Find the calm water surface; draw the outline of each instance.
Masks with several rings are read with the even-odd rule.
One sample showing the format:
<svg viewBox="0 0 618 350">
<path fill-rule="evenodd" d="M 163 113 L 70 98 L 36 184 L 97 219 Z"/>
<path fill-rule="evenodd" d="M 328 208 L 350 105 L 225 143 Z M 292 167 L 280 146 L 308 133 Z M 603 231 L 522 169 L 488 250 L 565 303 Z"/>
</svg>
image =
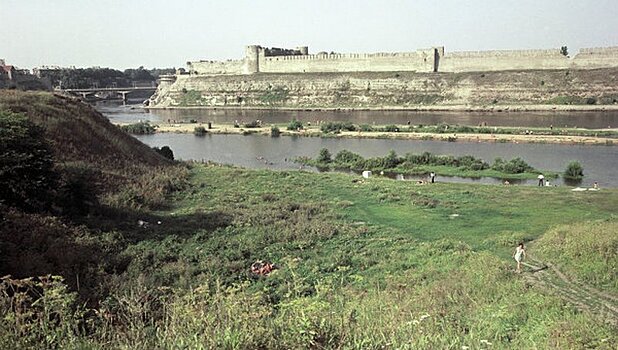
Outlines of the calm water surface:
<svg viewBox="0 0 618 350">
<path fill-rule="evenodd" d="M 582 185 L 589 186 L 596 180 L 603 187 L 618 187 L 618 146 L 597 146 L 537 144 L 487 143 L 373 139 L 343 139 L 308 137 L 284 137 L 274 138 L 258 135 L 208 135 L 200 138 L 190 134 L 169 134 L 142 135 L 136 138 L 151 146 L 170 146 L 178 159 L 189 160 L 205 160 L 251 168 L 288 169 L 299 169 L 299 165 L 291 161 L 294 157 L 305 156 L 315 157 L 321 148 L 327 148 L 333 154 L 346 149 L 366 157 L 384 156 L 391 150 L 395 150 L 397 154 L 430 152 L 434 154 L 455 155 L 472 155 L 490 162 L 499 157 L 508 160 L 519 156 L 538 169 L 562 172 L 570 160 L 577 160 L 583 165 L 586 175 Z M 399 111 L 310 111 L 224 110 L 166 110 L 148 111 L 136 106 L 106 103 L 96 105 L 98 109 L 114 122 L 135 122 L 142 120 L 157 122 L 172 120 L 179 122 L 195 119 L 203 122 L 226 123 L 259 119 L 267 123 L 285 123 L 293 117 L 305 122 L 328 121 L 350 121 L 357 124 L 385 124 L 389 123 L 404 124 L 409 120 L 413 124 L 433 124 L 442 122 L 451 124 L 474 125 L 484 122 L 490 125 L 501 126 L 543 127 L 548 125 L 591 128 L 602 128 L 618 124 L 618 112 L 608 112 L 508 113 L 417 112 Z M 478 179 L 441 177 L 442 181 L 461 182 L 500 183 L 498 179 L 484 178 Z M 522 181 L 523 184 L 535 184 L 535 181 Z M 563 184 L 559 178 L 555 184 Z"/>
<path fill-rule="evenodd" d="M 235 121 L 248 122 L 259 119 L 266 123 L 287 123 L 293 118 L 305 122 L 317 123 L 319 121 L 349 121 L 355 124 L 399 124 L 428 125 L 442 123 L 477 126 L 483 122 L 490 126 L 531 127 L 578 127 L 592 129 L 598 129 L 618 126 L 618 111 L 604 112 L 494 112 L 490 113 L 472 112 L 424 112 L 402 111 L 292 111 L 270 110 L 222 110 L 202 109 L 180 110 L 145 110 L 136 105 L 130 105 L 124 106 L 113 103 L 100 103 L 96 107 L 114 122 L 136 122 L 140 120 L 155 122 L 188 122 L 193 119 L 202 122 L 224 123 L 229 124 Z"/>
<path fill-rule="evenodd" d="M 456 155 L 473 155 L 491 163 L 497 157 L 508 159 L 521 157 L 534 167 L 539 169 L 562 172 L 570 160 L 578 160 L 584 168 L 586 176 L 582 185 L 588 186 L 597 180 L 601 187 L 618 187 L 618 146 L 596 146 L 537 144 L 481 143 L 405 140 L 369 139 L 344 139 L 309 137 L 281 137 L 275 138 L 259 135 L 209 135 L 198 137 L 191 134 L 180 134 L 168 133 L 161 134 L 137 136 L 137 138 L 148 145 L 160 147 L 166 145 L 171 147 L 177 158 L 187 160 L 205 160 L 251 168 L 288 169 L 298 169 L 299 165 L 290 160 L 296 157 L 303 156 L 315 157 L 321 148 L 327 148 L 333 154 L 346 149 L 366 157 L 384 156 L 392 149 L 398 154 L 430 152 L 434 154 Z M 478 179 L 448 178 L 443 181 L 496 183 L 500 180 L 486 178 Z M 563 184 L 560 178 L 555 184 Z M 529 185 L 536 181 L 528 181 Z"/>
</svg>

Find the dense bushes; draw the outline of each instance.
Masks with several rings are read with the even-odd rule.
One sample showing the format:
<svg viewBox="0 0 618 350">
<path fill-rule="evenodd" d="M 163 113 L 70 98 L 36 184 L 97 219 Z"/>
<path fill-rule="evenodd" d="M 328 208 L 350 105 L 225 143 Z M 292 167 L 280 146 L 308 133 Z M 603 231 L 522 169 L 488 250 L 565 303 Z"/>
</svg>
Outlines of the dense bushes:
<svg viewBox="0 0 618 350">
<path fill-rule="evenodd" d="M 194 128 L 194 135 L 197 136 L 203 136 L 207 134 L 208 132 L 206 128 L 202 126 L 198 126 Z"/>
<path fill-rule="evenodd" d="M 144 134 L 151 134 L 155 133 L 157 127 L 152 125 L 147 121 L 145 122 L 140 122 L 121 126 L 121 129 L 126 132 L 133 134 L 141 135 Z"/>
<path fill-rule="evenodd" d="M 174 160 L 174 154 L 170 147 L 168 146 L 162 146 L 161 148 L 157 147 L 153 147 L 154 150 L 161 155 L 166 158 L 170 160 Z"/>
<path fill-rule="evenodd" d="M 329 163 L 332 161 L 330 152 L 329 151 L 327 148 L 322 148 L 319 153 L 317 160 L 320 163 Z"/>
<path fill-rule="evenodd" d="M 272 126 L 270 132 L 271 137 L 279 137 L 281 133 L 280 129 L 276 126 Z"/>
<path fill-rule="evenodd" d="M 576 161 L 571 161 L 568 165 L 563 174 L 564 178 L 572 180 L 580 180 L 584 177 L 583 168 L 580 163 Z"/>
<path fill-rule="evenodd" d="M 301 121 L 294 119 L 293 118 L 289 124 L 288 123 L 287 130 L 297 131 L 303 129 L 303 124 Z"/>
<path fill-rule="evenodd" d="M 533 170 L 535 169 L 530 166 L 521 158 L 517 157 L 507 162 L 504 161 L 500 158 L 496 158 L 492 167 L 494 170 L 510 174 L 516 174 L 535 171 Z"/>
<path fill-rule="evenodd" d="M 342 131 L 356 131 L 357 127 L 353 124 L 350 122 L 327 122 L 329 123 L 325 123 L 320 126 L 320 130 L 324 133 L 338 133 Z"/>
<path fill-rule="evenodd" d="M 48 200 L 49 190 L 56 187 L 58 176 L 53 169 L 54 165 L 51 148 L 45 139 L 43 130 L 31 122 L 23 115 L 0 110 L 0 184 L 0 204 L 5 204 L 31 210 L 45 205 Z"/>
<path fill-rule="evenodd" d="M 298 158 L 296 161 L 300 163 L 322 167 L 329 167 L 343 169 L 349 169 L 357 171 L 366 170 L 383 170 L 396 171 L 405 173 L 414 172 L 415 169 L 420 168 L 427 170 L 428 167 L 442 166 L 456 168 L 462 171 L 482 171 L 491 169 L 506 174 L 518 174 L 534 172 L 535 170 L 519 157 L 506 162 L 499 158 L 495 162 L 492 166 L 481 159 L 468 155 L 461 156 L 457 157 L 449 155 L 436 155 L 426 152 L 419 154 L 409 153 L 402 157 L 391 150 L 387 156 L 383 157 L 368 158 L 366 159 L 359 155 L 344 149 L 338 153 L 331 159 L 330 154 L 327 149 L 322 149 L 319 156 L 315 159 L 307 158 Z"/>
</svg>

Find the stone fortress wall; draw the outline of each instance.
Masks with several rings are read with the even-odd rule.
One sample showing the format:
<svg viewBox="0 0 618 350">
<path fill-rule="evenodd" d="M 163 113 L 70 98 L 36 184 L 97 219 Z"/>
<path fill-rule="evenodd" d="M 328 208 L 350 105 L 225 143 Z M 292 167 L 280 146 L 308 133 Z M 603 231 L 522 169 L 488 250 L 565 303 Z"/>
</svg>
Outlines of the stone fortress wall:
<svg viewBox="0 0 618 350">
<path fill-rule="evenodd" d="M 232 75 L 265 73 L 372 72 L 399 71 L 430 72 L 460 72 L 550 69 L 588 69 L 618 67 L 618 47 L 596 48 L 583 48 L 572 58 L 562 55 L 559 49 L 535 50 L 470 51 L 445 53 L 444 46 L 418 50 L 414 52 L 355 54 L 325 53 L 310 54 L 307 46 L 291 49 L 267 48 L 256 45 L 246 46 L 245 58 L 241 60 L 215 61 L 199 61 L 187 62 L 188 72 L 193 75 Z"/>
</svg>

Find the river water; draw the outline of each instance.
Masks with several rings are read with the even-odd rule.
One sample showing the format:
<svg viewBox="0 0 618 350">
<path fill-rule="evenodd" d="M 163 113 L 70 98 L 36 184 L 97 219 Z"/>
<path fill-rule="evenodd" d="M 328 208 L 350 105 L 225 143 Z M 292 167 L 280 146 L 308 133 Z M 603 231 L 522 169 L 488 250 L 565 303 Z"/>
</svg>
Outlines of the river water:
<svg viewBox="0 0 618 350">
<path fill-rule="evenodd" d="M 299 165 L 290 160 L 296 157 L 303 156 L 315 157 L 321 148 L 327 148 L 333 154 L 346 149 L 366 157 L 384 156 L 392 149 L 398 154 L 428 152 L 455 156 L 472 155 L 490 162 L 499 157 L 508 160 L 519 156 L 536 169 L 562 172 L 570 161 L 578 160 L 584 168 L 585 177 L 581 185 L 590 186 L 596 180 L 601 187 L 618 187 L 618 146 L 608 146 L 457 142 L 409 140 L 300 137 L 273 137 L 258 135 L 209 135 L 199 137 L 189 134 L 163 133 L 136 137 L 150 146 L 171 146 L 177 159 L 210 161 L 250 168 L 299 169 Z M 135 122 L 139 120 L 149 120 L 155 122 L 171 120 L 184 121 L 195 119 L 202 121 L 223 122 L 262 119 L 265 123 L 286 122 L 294 116 L 304 121 L 318 120 L 349 121 L 360 125 L 375 120 L 376 124 L 396 123 L 402 124 L 410 118 L 412 124 L 433 124 L 441 122 L 452 124 L 475 125 L 483 121 L 491 125 L 528 127 L 554 125 L 563 125 L 593 128 L 618 124 L 618 113 L 527 113 L 523 114 L 505 113 L 436 113 L 364 111 L 354 112 L 311 112 L 279 111 L 187 110 L 147 111 L 137 107 L 106 105 L 96 107 L 111 120 L 118 122 Z M 499 183 L 501 180 L 489 178 L 474 179 L 451 177 L 440 177 L 441 181 L 462 182 Z M 535 184 L 537 181 L 521 181 L 522 184 Z M 557 179 L 555 184 L 563 185 L 562 179 Z"/>
<path fill-rule="evenodd" d="M 114 122 L 133 122 L 140 120 L 155 122 L 188 122 L 193 119 L 202 122 L 225 123 L 230 124 L 236 120 L 242 123 L 260 119 L 265 123 L 287 123 L 293 118 L 305 122 L 317 123 L 319 121 L 349 121 L 355 124 L 374 124 L 378 125 L 393 124 L 431 125 L 441 123 L 475 126 L 485 123 L 489 126 L 530 127 L 579 127 L 591 129 L 599 129 L 611 127 L 618 127 L 618 111 L 594 112 L 427 112 L 405 111 L 306 111 L 260 110 L 208 109 L 195 109 L 145 110 L 137 106 L 123 106 L 116 103 L 98 103 L 97 108 Z"/>
</svg>

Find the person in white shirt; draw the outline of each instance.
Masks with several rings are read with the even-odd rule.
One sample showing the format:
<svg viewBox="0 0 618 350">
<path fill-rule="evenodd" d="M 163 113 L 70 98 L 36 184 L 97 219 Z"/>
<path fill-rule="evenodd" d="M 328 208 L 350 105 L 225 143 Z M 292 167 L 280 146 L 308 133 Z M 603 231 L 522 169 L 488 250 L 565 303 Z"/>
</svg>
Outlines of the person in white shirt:
<svg viewBox="0 0 618 350">
<path fill-rule="evenodd" d="M 517 273 L 521 273 L 521 264 L 522 260 L 526 257 L 526 254 L 523 242 L 522 241 L 517 247 L 513 255 L 513 257 L 516 261 L 517 263 L 517 267 L 516 271 Z"/>
</svg>

